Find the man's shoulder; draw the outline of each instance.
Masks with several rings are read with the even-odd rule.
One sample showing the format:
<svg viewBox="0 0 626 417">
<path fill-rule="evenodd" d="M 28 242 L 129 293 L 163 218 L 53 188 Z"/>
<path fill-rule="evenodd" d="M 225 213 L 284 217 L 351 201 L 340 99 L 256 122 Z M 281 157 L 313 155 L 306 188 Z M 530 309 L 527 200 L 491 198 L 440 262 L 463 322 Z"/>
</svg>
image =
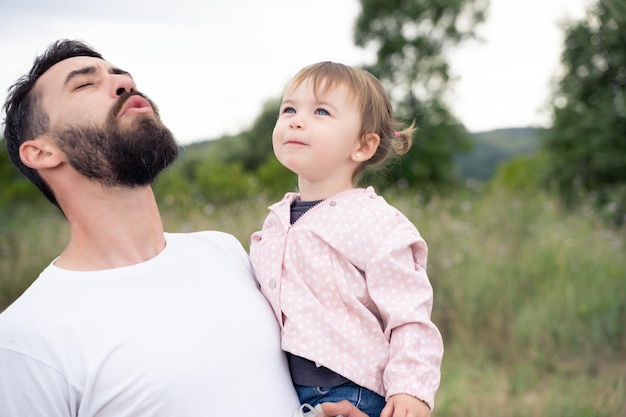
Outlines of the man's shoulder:
<svg viewBox="0 0 626 417">
<path fill-rule="evenodd" d="M 182 233 L 165 233 L 166 239 L 168 242 L 172 242 L 190 244 L 214 244 L 232 246 L 241 246 L 241 245 L 237 238 L 231 234 L 225 232 L 211 230 Z"/>
<path fill-rule="evenodd" d="M 248 262 L 248 254 L 239 240 L 231 234 L 218 231 L 197 231 L 199 232 L 181 233 L 165 233 L 168 249 L 173 252 L 185 252 L 188 256 L 214 259 L 217 257 L 221 257 L 223 261 L 236 257 L 238 261 Z"/>
</svg>

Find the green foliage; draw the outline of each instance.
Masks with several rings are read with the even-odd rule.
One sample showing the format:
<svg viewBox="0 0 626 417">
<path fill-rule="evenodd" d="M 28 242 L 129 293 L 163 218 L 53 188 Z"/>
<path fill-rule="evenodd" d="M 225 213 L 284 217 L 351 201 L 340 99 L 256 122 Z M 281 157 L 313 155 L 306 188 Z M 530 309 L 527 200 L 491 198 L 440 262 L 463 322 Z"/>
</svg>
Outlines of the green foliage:
<svg viewBox="0 0 626 417">
<path fill-rule="evenodd" d="M 552 101 L 554 125 L 545 142 L 549 167 L 545 181 L 557 190 L 568 204 L 576 204 L 592 195 L 592 199 L 602 208 L 610 204 L 619 204 L 614 221 L 620 223 L 624 221 L 626 213 L 623 190 L 626 180 L 626 106 L 625 88 L 626 80 L 626 0 L 599 0 L 590 10 L 584 19 L 569 26 L 565 32 L 565 48 L 562 58 L 565 74 L 559 82 Z"/>
<path fill-rule="evenodd" d="M 515 157 L 499 164 L 495 175 L 490 185 L 497 187 L 501 187 L 513 191 L 524 191 L 533 190 L 539 188 L 541 181 L 542 171 L 545 167 L 545 162 L 541 155 L 535 154 L 533 155 L 526 155 Z"/>
<path fill-rule="evenodd" d="M 66 222 L 61 212 L 40 195 L 37 202 L 20 203 L 16 202 L 0 205 L 0 312 L 5 308 L 26 289 L 39 274 L 43 268 L 51 262 L 58 255 L 68 236 Z"/>
<path fill-rule="evenodd" d="M 430 250 L 429 274 L 435 285 L 435 310 L 433 314 L 443 326 L 448 349 L 444 362 L 442 387 L 440 391 L 438 415 L 469 416 L 483 415 L 486 406 L 500 416 L 533 416 L 572 415 L 607 416 L 622 415 L 626 409 L 623 391 L 626 381 L 626 298 L 622 289 L 626 268 L 624 229 L 606 229 L 590 209 L 563 212 L 557 201 L 536 190 L 521 191 L 492 188 L 489 193 L 479 198 L 474 195 L 431 203 L 428 210 L 436 216 L 423 215 L 421 231 L 428 239 Z"/>
<path fill-rule="evenodd" d="M 401 95 L 408 94 L 419 99 L 439 97 L 450 79 L 449 68 L 445 54 L 447 50 L 466 39 L 474 36 L 475 26 L 484 20 L 484 14 L 487 7 L 487 1 L 475 0 L 361 0 L 362 9 L 357 19 L 354 35 L 356 45 L 363 47 L 373 44 L 377 49 L 377 59 L 375 64 L 368 68 L 395 91 L 402 91 Z M 418 96 L 418 85 L 423 96 Z"/>
<path fill-rule="evenodd" d="M 36 201 L 40 198 L 40 194 L 37 188 L 21 175 L 15 166 L 11 162 L 4 145 L 4 140 L 0 137 L 0 207 L 4 205 L 14 204 L 22 202 L 32 202 Z"/>
<path fill-rule="evenodd" d="M 269 100 L 264 104 L 262 112 L 255 120 L 251 129 L 242 133 L 242 142 L 246 145 L 241 153 L 235 156 L 238 160 L 242 161 L 244 168 L 249 171 L 254 171 L 264 164 L 269 155 L 273 156 L 272 135 L 273 131 L 279 112 L 282 96 L 281 98 Z"/>
<path fill-rule="evenodd" d="M 161 175 L 155 185 L 155 194 L 160 201 L 169 205 L 174 204 L 184 205 L 209 203 L 216 204 L 222 204 L 250 197 L 256 193 L 257 183 L 255 176 L 245 171 L 241 163 L 233 162 L 227 164 L 209 157 L 200 159 L 196 156 L 179 163 Z"/>
<path fill-rule="evenodd" d="M 272 135 L 279 111 L 281 99 L 269 99 L 263 106 L 262 112 L 257 117 L 250 128 L 245 130 L 234 136 L 228 136 L 199 144 L 193 144 L 187 147 L 184 159 L 188 156 L 192 159 L 208 158 L 225 164 L 240 163 L 245 171 L 253 173 L 264 163 L 269 156 L 273 156 Z"/>
<path fill-rule="evenodd" d="M 479 132 L 470 134 L 472 145 L 471 152 L 455 154 L 455 169 L 458 176 L 465 179 L 469 178 L 480 181 L 489 180 L 495 174 L 499 164 L 512 158 L 523 155 L 528 156 L 533 155 L 537 150 L 540 139 L 545 133 L 546 129 L 534 128 L 511 128 L 509 129 L 501 129 L 485 132 Z"/>
<path fill-rule="evenodd" d="M 287 192 L 297 190 L 297 176 L 292 172 L 283 166 L 273 155 L 268 157 L 263 165 L 261 165 L 257 171 L 257 176 L 260 189 L 272 196 L 276 198 L 282 197 Z"/>
<path fill-rule="evenodd" d="M 464 180 L 470 179 L 489 180 L 498 171 L 498 165 L 518 156 L 529 156 L 534 154 L 541 135 L 545 134 L 545 129 L 529 128 L 517 128 L 474 133 L 470 134 L 473 150 L 462 154 L 457 151 L 455 158 L 451 161 L 453 168 L 443 165 L 435 167 L 443 172 L 429 170 L 425 161 L 439 148 L 428 143 L 436 141 L 424 130 L 418 131 L 413 149 L 414 154 L 404 155 L 391 162 L 388 166 L 374 172 L 365 174 L 361 184 L 373 184 L 379 189 L 411 189 L 426 198 L 441 191 L 448 171 L 452 170 L 459 179 Z M 297 185 L 296 176 L 284 167 L 276 160 L 271 147 L 271 140 L 264 141 L 267 149 L 258 151 L 264 158 L 254 169 L 246 170 L 243 158 L 238 158 L 243 149 L 249 148 L 246 144 L 255 137 L 252 130 L 233 136 L 229 136 L 210 141 L 188 145 L 184 150 L 178 163 L 161 175 L 156 187 L 157 195 L 186 204 L 206 198 L 197 196 L 200 192 L 195 180 L 200 172 L 206 172 L 211 168 L 198 168 L 198 165 L 210 164 L 216 172 L 231 172 L 227 160 L 244 167 L 234 174 L 241 181 L 240 192 L 228 197 L 220 195 L 225 188 L 204 186 L 212 199 L 223 202 L 247 196 L 249 191 L 245 182 L 256 186 L 255 192 L 262 192 L 279 199 L 285 192 L 295 190 Z M 542 167 L 532 164 L 532 175 L 536 175 Z M 416 172 L 418 177 L 426 179 L 419 182 L 414 180 L 415 176 L 410 172 Z M 268 117 L 274 113 L 274 108 L 260 117 Z M 510 182 L 501 178 L 496 181 L 502 185 Z M 251 158 L 246 158 L 249 167 L 253 166 Z M 433 181 L 438 181 L 438 185 L 434 188 Z M 514 169 L 521 175 L 519 168 Z M 440 128 L 436 132 L 443 132 Z M 407 178 L 413 178 L 410 182 Z"/>
<path fill-rule="evenodd" d="M 455 183 L 454 161 L 453 157 L 455 153 L 468 151 L 470 147 L 469 142 L 469 137 L 464 129 L 458 125 L 449 124 L 422 128 L 415 136 L 413 145 L 407 154 L 402 157 L 401 162 L 393 167 L 391 171 L 393 179 L 404 179 L 411 187 L 420 188 L 444 189 Z"/>
<path fill-rule="evenodd" d="M 379 78 L 390 93 L 398 117 L 409 124 L 413 122 L 421 129 L 416 136 L 416 143 L 399 165 L 395 165 L 389 170 L 391 182 L 402 181 L 425 189 L 440 186 L 447 187 L 454 179 L 453 154 L 469 149 L 468 135 L 451 113 L 443 98 L 450 82 L 449 66 L 445 56 L 448 50 L 464 40 L 473 36 L 476 25 L 483 21 L 487 1 L 477 0 L 361 0 L 362 10 L 357 19 L 354 36 L 356 45 L 363 47 L 373 45 L 377 50 L 377 59 L 375 63 L 364 68 Z"/>
<path fill-rule="evenodd" d="M 424 194 L 429 195 L 442 191 L 456 182 L 453 154 L 469 150 L 468 134 L 451 114 L 443 99 L 449 80 L 448 67 L 445 54 L 450 47 L 473 35 L 474 26 L 483 20 L 486 4 L 485 0 L 411 1 L 387 1 L 362 1 L 363 10 L 358 19 L 355 32 L 355 41 L 360 47 L 373 42 L 379 47 L 378 62 L 366 68 L 379 77 L 395 100 L 396 114 L 408 124 L 415 122 L 420 127 L 410 151 L 385 168 L 382 175 L 371 175 L 365 178 L 382 189 L 389 187 L 416 187 Z M 294 176 L 274 162 L 271 139 L 280 104 L 280 99 L 271 99 L 266 102 L 261 113 L 250 128 L 237 135 L 227 137 L 197 146 L 189 146 L 180 164 L 191 164 L 193 168 L 185 168 L 187 178 L 191 181 L 201 175 L 218 175 L 218 171 L 224 171 L 241 180 L 232 192 L 237 195 L 244 195 L 247 189 L 246 174 L 256 179 L 260 191 L 276 195 L 295 188 Z M 205 191 L 220 192 L 219 180 L 200 179 L 218 183 L 201 185 Z M 232 173 L 226 168 L 214 169 L 216 164 L 235 165 L 237 169 Z M 203 159 L 212 159 L 213 168 L 205 167 L 199 170 L 197 164 L 204 164 Z M 232 201 L 231 195 L 224 200 Z"/>
<path fill-rule="evenodd" d="M 608 228 L 586 207 L 564 212 L 556 200 L 537 190 L 512 190 L 490 187 L 483 191 L 459 192 L 444 199 L 432 198 L 427 204 L 413 192 L 386 193 L 385 197 L 415 223 L 429 244 L 428 272 L 435 291 L 433 319 L 442 330 L 446 347 L 442 372 L 442 382 L 433 416 L 483 416 L 486 409 L 501 417 L 567 416 L 622 416 L 626 410 L 626 299 L 623 289 L 623 279 L 626 275 L 626 230 Z M 41 206 L 0 207 L 0 310 L 21 293 L 37 275 L 62 249 L 67 239 L 67 225 L 59 211 L 47 203 Z M 221 205 L 204 202 L 161 204 L 166 230 L 174 232 L 215 229 L 233 233 L 247 249 L 251 233 L 260 228 L 273 197 L 257 195 L 252 198 Z"/>
<path fill-rule="evenodd" d="M 213 140 L 209 140 L 201 142 L 196 142 L 185 146 L 182 150 L 179 161 L 183 162 L 190 161 L 196 162 L 208 159 L 216 161 L 224 162 L 235 155 L 241 154 L 247 145 L 242 141 L 241 133 L 236 135 L 228 135 Z"/>
<path fill-rule="evenodd" d="M 168 202 L 172 204 L 176 203 L 183 206 L 189 206 L 195 202 L 196 186 L 193 181 L 193 168 L 191 162 L 187 165 L 176 164 L 160 175 L 153 186 L 156 197 L 162 202 Z"/>
<path fill-rule="evenodd" d="M 207 201 L 213 203 L 230 202 L 251 196 L 259 192 L 266 192 L 273 196 L 278 196 L 295 189 L 296 184 L 294 175 L 275 160 L 272 144 L 272 134 L 281 101 L 274 99 L 266 102 L 261 113 L 254 122 L 251 128 L 233 136 L 227 136 L 210 141 L 195 143 L 185 147 L 176 166 L 162 174 L 157 185 L 157 194 L 171 202 L 173 198 L 187 202 L 194 201 Z"/>
<path fill-rule="evenodd" d="M 193 174 L 193 180 L 199 192 L 206 200 L 215 203 L 222 203 L 237 200 L 252 195 L 254 191 L 255 185 L 254 181 L 250 175 L 244 171 L 243 165 L 239 163 L 221 164 L 210 163 L 198 164 Z"/>
</svg>

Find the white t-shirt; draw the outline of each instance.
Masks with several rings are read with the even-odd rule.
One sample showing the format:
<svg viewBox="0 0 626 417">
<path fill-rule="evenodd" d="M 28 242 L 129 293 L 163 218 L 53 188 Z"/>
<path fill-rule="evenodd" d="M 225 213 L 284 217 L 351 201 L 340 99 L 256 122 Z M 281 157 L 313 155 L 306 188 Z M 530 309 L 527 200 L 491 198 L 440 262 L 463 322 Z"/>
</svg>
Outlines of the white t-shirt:
<svg viewBox="0 0 626 417">
<path fill-rule="evenodd" d="M 201 232 L 190 234 L 166 234 L 167 245 L 164 251 L 152 260 L 136 265 L 110 270 L 90 272 L 69 271 L 50 265 L 23 295 L 0 315 L 0 417 L 69 417 L 130 417 L 291 416 L 298 404 L 280 344 L 278 328 L 270 308 L 256 286 L 245 250 L 233 236 L 218 232 Z"/>
</svg>

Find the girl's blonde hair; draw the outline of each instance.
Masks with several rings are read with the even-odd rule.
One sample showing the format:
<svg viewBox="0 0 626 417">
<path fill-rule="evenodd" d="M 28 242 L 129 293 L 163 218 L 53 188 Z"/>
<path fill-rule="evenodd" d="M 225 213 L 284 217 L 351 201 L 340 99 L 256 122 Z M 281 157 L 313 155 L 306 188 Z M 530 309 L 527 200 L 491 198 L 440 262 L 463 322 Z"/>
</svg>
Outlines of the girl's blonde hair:
<svg viewBox="0 0 626 417">
<path fill-rule="evenodd" d="M 312 84 L 314 93 L 321 96 L 330 89 L 341 85 L 347 88 L 351 97 L 358 103 L 361 117 L 360 137 L 364 138 L 367 133 L 376 133 L 380 138 L 380 143 L 375 153 L 371 158 L 360 165 L 354 175 L 355 181 L 366 168 L 381 165 L 394 155 L 400 155 L 408 152 L 412 143 L 412 136 L 415 130 L 414 123 L 407 127 L 401 122 L 394 119 L 390 98 L 379 80 L 370 73 L 361 69 L 334 62 L 324 61 L 303 68 L 293 77 L 287 89 L 291 90 L 296 88 L 303 82 L 309 80 Z"/>
</svg>

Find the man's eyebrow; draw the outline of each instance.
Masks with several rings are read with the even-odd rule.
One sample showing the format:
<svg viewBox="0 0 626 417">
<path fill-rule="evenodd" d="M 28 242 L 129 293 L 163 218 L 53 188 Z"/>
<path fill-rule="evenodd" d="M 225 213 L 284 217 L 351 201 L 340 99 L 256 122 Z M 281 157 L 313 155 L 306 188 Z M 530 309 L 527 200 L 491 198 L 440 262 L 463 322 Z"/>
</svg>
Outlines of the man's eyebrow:
<svg viewBox="0 0 626 417">
<path fill-rule="evenodd" d="M 65 80 L 64 85 L 66 85 L 70 82 L 75 78 L 82 75 L 93 74 L 97 71 L 97 66 L 87 66 L 85 67 L 71 71 L 67 76 Z M 115 67 L 111 67 L 108 71 L 111 75 L 112 74 L 126 75 L 132 78 L 132 76 L 129 72 Z"/>
<path fill-rule="evenodd" d="M 72 81 L 75 78 L 82 75 L 91 74 L 95 73 L 97 69 L 95 66 L 88 66 L 75 70 L 71 71 L 67 76 L 65 80 L 64 85 L 66 85 Z"/>
<path fill-rule="evenodd" d="M 124 75 L 126 75 L 130 77 L 131 78 L 133 78 L 131 74 L 129 72 L 116 67 L 111 67 L 108 72 L 111 74 Z"/>
</svg>

